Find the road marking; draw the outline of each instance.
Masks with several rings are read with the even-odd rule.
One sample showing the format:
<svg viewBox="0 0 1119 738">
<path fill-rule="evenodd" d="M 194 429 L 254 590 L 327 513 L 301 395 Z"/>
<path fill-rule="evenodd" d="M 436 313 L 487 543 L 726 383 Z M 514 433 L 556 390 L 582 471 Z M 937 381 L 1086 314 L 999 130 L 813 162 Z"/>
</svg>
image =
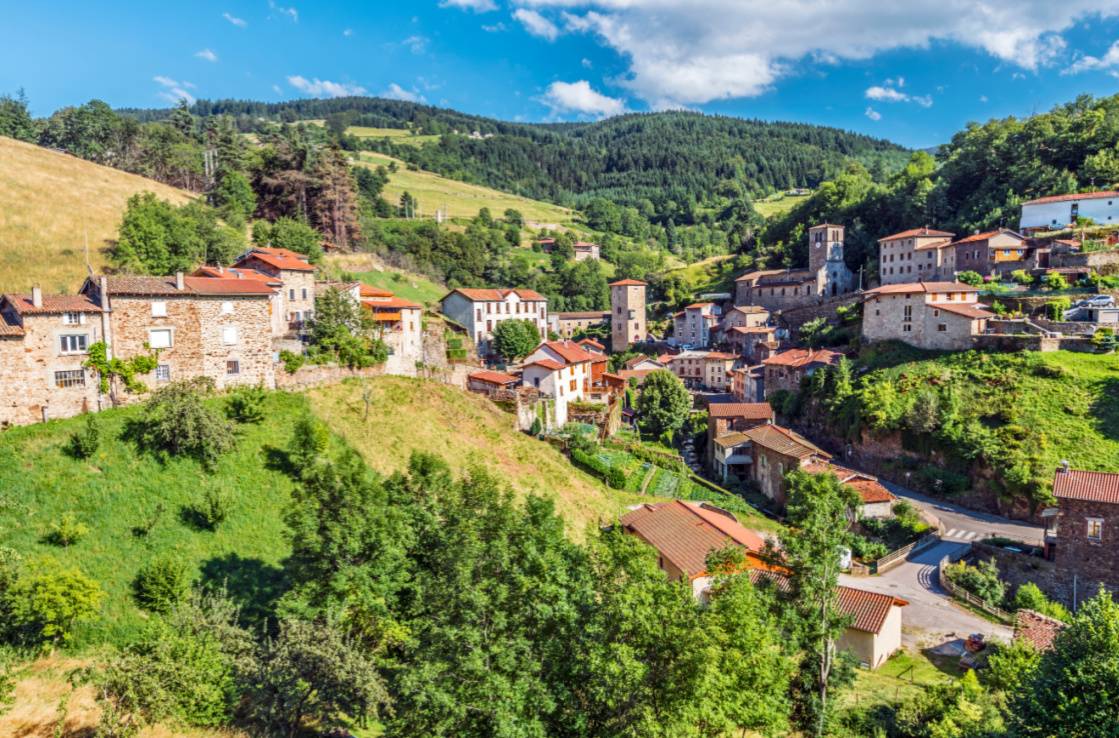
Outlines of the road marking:
<svg viewBox="0 0 1119 738">
<path fill-rule="evenodd" d="M 964 538 L 969 541 L 975 538 L 977 534 L 975 531 L 968 531 Z"/>
<path fill-rule="evenodd" d="M 947 537 L 951 538 L 956 536 L 960 531 L 958 530 L 960 529 L 953 529 L 949 530 L 945 537 Z"/>
</svg>

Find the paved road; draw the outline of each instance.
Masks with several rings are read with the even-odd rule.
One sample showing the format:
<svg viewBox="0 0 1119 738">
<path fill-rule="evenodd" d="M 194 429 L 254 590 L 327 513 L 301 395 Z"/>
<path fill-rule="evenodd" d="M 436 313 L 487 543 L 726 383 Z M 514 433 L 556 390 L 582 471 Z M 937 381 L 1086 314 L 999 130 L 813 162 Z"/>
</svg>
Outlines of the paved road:
<svg viewBox="0 0 1119 738">
<path fill-rule="evenodd" d="M 1009 640 L 1013 632 L 1008 627 L 989 622 L 956 604 L 946 592 L 940 588 L 937 578 L 937 564 L 945 556 L 960 551 L 967 543 L 948 540 L 942 541 L 913 556 L 910 560 L 881 575 L 868 577 L 841 576 L 840 583 L 862 589 L 897 596 L 911 603 L 903 611 L 903 642 L 907 645 L 921 647 L 939 644 L 975 633 L 982 633 L 988 638 Z"/>
<path fill-rule="evenodd" d="M 929 497 L 881 479 L 882 484 L 898 497 L 905 498 L 936 516 L 944 525 L 943 539 L 947 541 L 959 541 L 965 543 L 993 536 L 1005 537 L 1038 546 L 1042 545 L 1044 527 L 1030 523 L 1012 520 L 997 515 L 976 511 L 945 501 Z"/>
</svg>

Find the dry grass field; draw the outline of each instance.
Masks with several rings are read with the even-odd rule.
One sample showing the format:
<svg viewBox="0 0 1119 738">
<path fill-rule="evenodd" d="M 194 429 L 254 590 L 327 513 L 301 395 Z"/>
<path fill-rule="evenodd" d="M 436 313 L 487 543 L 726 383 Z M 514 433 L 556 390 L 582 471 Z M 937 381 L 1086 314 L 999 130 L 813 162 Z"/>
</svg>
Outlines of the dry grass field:
<svg viewBox="0 0 1119 738">
<path fill-rule="evenodd" d="M 152 191 L 160 197 L 179 203 L 187 201 L 192 194 L 142 177 L 95 164 L 65 154 L 0 136 L 0 292 L 27 291 L 35 282 L 50 292 L 68 292 L 77 289 L 87 273 L 85 245 L 88 238 L 89 260 L 95 270 L 106 264 L 105 250 L 110 239 L 114 238 L 128 198 L 137 192 Z"/>
</svg>

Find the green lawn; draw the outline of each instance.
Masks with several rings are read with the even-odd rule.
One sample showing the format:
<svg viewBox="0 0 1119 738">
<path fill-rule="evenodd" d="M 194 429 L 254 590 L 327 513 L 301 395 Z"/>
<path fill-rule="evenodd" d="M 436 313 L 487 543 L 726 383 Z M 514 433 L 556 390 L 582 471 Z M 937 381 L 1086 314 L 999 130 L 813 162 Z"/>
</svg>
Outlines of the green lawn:
<svg viewBox="0 0 1119 738">
<path fill-rule="evenodd" d="M 346 129 L 346 134 L 361 138 L 390 138 L 395 143 L 400 143 L 418 147 L 438 142 L 442 136 L 418 134 L 406 129 L 380 128 L 355 126 L 351 126 Z"/>
<path fill-rule="evenodd" d="M 713 292 L 734 292 L 734 279 L 743 271 L 734 269 L 734 255 L 718 255 L 689 265 L 668 270 L 665 275 L 672 275 L 682 277 L 690 291 L 696 295 Z"/>
<path fill-rule="evenodd" d="M 895 704 L 919 693 L 931 686 L 962 676 L 963 672 L 959 667 L 955 658 L 930 655 L 919 651 L 905 649 L 898 652 L 877 670 L 857 669 L 855 682 L 837 695 L 844 709 L 868 709 L 878 705 Z"/>
<path fill-rule="evenodd" d="M 427 305 L 434 305 L 449 291 L 446 287 L 425 277 L 387 269 L 383 271 L 372 270 L 353 273 L 353 277 L 371 286 L 389 290 L 400 297 Z"/>
<path fill-rule="evenodd" d="M 763 217 L 770 218 L 784 214 L 809 198 L 812 195 L 787 195 L 779 193 L 762 200 L 754 201 L 754 207 Z"/>
</svg>

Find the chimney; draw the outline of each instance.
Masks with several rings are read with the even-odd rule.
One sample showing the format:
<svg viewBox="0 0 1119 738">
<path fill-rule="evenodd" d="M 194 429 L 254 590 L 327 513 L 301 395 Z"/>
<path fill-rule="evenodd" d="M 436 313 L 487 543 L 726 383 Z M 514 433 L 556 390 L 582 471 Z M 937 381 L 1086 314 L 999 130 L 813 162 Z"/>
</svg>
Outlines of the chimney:
<svg viewBox="0 0 1119 738">
<path fill-rule="evenodd" d="M 176 289 L 181 291 L 185 289 L 185 280 L 183 272 L 179 271 L 180 272 L 176 272 L 175 279 Z"/>
<path fill-rule="evenodd" d="M 1061 463 L 1061 473 L 1068 473 L 1070 470 L 1070 462 L 1067 460 L 1061 460 L 1060 465 Z"/>
<path fill-rule="evenodd" d="M 41 287 L 37 286 L 32 286 L 32 294 L 31 301 L 34 308 L 42 308 L 43 304 Z"/>
<path fill-rule="evenodd" d="M 99 279 L 99 291 L 100 305 L 103 311 L 108 312 L 109 308 L 109 301 L 107 277 L 101 276 Z"/>
</svg>

